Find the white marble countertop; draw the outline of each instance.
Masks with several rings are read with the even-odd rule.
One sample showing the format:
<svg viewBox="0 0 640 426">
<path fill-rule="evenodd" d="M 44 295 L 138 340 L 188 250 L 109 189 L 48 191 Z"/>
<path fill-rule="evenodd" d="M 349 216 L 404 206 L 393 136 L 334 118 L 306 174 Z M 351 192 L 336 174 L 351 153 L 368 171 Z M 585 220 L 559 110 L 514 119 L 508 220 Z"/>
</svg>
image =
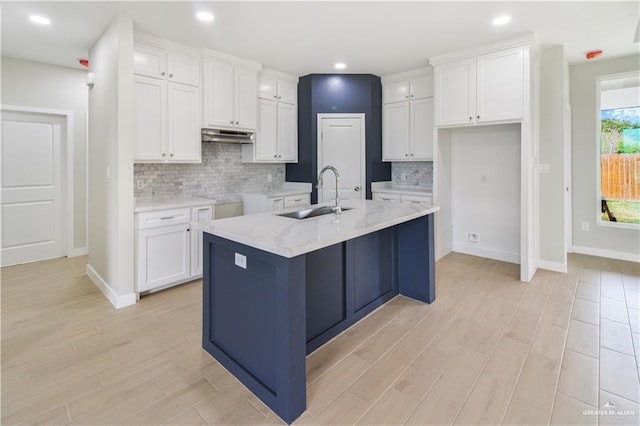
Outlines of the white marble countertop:
<svg viewBox="0 0 640 426">
<path fill-rule="evenodd" d="M 157 210 L 178 208 L 193 207 L 207 205 L 215 205 L 215 200 L 206 198 L 194 197 L 152 197 L 150 198 L 136 198 L 134 212 L 137 213 Z"/>
<path fill-rule="evenodd" d="M 372 192 L 382 192 L 402 194 L 411 195 L 428 196 L 432 196 L 432 190 L 420 187 L 412 186 L 403 186 L 395 185 L 391 182 L 385 181 L 387 182 L 372 182 L 371 187 Z"/>
<path fill-rule="evenodd" d="M 205 231 L 224 238 L 249 246 L 285 257 L 290 258 L 367 234 L 427 215 L 438 211 L 440 207 L 406 203 L 391 203 L 384 201 L 362 200 L 343 200 L 342 208 L 353 208 L 339 215 L 329 214 L 301 220 L 279 216 L 277 214 L 300 210 L 300 207 L 287 209 L 276 212 L 265 213 L 215 220 Z M 332 203 L 325 203 L 322 205 L 332 205 Z"/>
</svg>

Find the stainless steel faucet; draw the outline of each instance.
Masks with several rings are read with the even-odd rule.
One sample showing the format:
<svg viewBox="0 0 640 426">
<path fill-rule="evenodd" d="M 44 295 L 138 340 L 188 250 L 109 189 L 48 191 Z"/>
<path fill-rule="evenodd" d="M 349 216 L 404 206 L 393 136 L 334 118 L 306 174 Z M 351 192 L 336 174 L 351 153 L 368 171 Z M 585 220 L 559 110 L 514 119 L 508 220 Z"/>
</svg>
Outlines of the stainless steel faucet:
<svg viewBox="0 0 640 426">
<path fill-rule="evenodd" d="M 334 210 L 335 214 L 341 214 L 342 210 L 340 206 L 339 187 L 339 178 L 340 180 L 339 174 L 336 168 L 332 166 L 328 165 L 323 167 L 321 171 L 319 172 L 318 181 L 316 188 L 321 189 L 323 186 L 323 174 L 326 170 L 330 170 L 334 173 L 335 177 L 335 203 Z"/>
</svg>

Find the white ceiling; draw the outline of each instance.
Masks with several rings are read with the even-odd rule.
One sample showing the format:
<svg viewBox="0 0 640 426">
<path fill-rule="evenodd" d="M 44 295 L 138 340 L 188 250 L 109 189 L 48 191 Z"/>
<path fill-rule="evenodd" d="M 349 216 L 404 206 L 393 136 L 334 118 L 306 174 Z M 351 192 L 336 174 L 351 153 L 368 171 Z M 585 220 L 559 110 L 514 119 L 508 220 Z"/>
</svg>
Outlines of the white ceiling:
<svg viewBox="0 0 640 426">
<path fill-rule="evenodd" d="M 336 61 L 347 63 L 346 73 L 372 73 L 381 76 L 427 66 L 429 57 L 501 40 L 533 31 L 542 46 L 564 45 L 570 63 L 583 63 L 586 51 L 597 49 L 606 51 L 599 60 L 638 53 L 639 45 L 632 43 L 640 13 L 640 1 L 546 1 L 489 2 L 485 1 L 434 1 L 274 2 L 189 2 L 30 2 L 2 2 L 2 55 L 79 68 L 78 59 L 88 57 L 88 50 L 117 14 L 121 13 L 133 19 L 136 30 L 195 47 L 205 47 L 258 62 L 269 68 L 296 75 L 337 72 L 332 67 Z M 53 21 L 48 27 L 37 26 L 27 21 L 30 14 L 44 14 Z M 512 22 L 502 27 L 493 27 L 490 22 L 497 14 L 511 14 Z M 215 22 L 205 23 L 195 19 L 195 12 L 206 10 L 215 14 Z"/>
</svg>

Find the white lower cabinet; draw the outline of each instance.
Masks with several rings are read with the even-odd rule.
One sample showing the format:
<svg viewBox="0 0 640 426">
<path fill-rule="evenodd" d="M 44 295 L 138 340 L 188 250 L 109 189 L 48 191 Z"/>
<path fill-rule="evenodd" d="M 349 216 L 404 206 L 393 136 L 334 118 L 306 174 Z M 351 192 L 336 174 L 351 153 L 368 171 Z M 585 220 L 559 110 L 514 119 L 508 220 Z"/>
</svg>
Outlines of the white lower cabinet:
<svg viewBox="0 0 640 426">
<path fill-rule="evenodd" d="M 310 205 L 310 193 L 305 192 L 286 195 L 272 196 L 264 194 L 243 194 L 243 215 L 275 211 L 298 206 L 306 206 Z"/>
<path fill-rule="evenodd" d="M 203 229 L 213 220 L 213 211 L 211 206 L 206 206 L 202 207 L 193 207 L 191 210 L 191 263 L 191 275 L 194 277 L 202 275 L 203 269 Z"/>
<path fill-rule="evenodd" d="M 419 204 L 431 205 L 433 200 L 431 196 L 419 195 L 401 194 L 397 193 L 377 192 L 373 192 L 372 197 L 373 200 L 407 202 Z"/>
<path fill-rule="evenodd" d="M 136 214 L 136 292 L 140 293 L 156 290 L 198 278 L 202 273 L 202 249 L 203 229 L 213 218 L 212 205 L 188 208 L 156 210 Z"/>
</svg>

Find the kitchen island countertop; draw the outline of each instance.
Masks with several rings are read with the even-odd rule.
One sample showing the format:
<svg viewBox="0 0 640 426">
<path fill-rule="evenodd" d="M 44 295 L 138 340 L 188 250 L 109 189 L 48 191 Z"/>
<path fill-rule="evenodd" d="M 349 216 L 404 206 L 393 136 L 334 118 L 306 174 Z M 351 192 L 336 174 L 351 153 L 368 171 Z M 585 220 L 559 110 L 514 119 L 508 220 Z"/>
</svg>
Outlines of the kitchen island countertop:
<svg viewBox="0 0 640 426">
<path fill-rule="evenodd" d="M 344 200 L 340 206 L 350 209 L 340 215 L 330 214 L 300 220 L 277 215 L 288 212 L 302 210 L 300 207 L 273 212 L 217 220 L 204 230 L 214 235 L 252 247 L 285 257 L 290 258 L 402 223 L 439 211 L 439 206 L 428 206 L 406 203 L 389 203 L 384 201 L 358 200 Z M 322 205 L 332 205 L 332 203 L 325 203 Z"/>
</svg>

